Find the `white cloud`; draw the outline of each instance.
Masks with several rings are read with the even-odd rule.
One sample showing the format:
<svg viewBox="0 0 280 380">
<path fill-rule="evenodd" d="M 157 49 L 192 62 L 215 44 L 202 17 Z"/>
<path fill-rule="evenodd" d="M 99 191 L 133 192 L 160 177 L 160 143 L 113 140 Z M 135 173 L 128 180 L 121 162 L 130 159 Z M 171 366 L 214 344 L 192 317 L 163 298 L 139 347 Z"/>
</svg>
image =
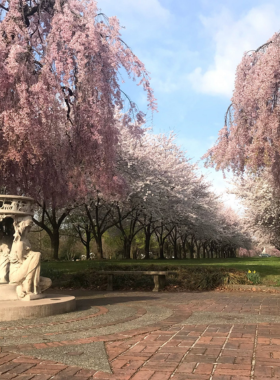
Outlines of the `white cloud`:
<svg viewBox="0 0 280 380">
<path fill-rule="evenodd" d="M 257 48 L 269 39 L 279 29 L 279 20 L 280 12 L 279 7 L 269 4 L 252 8 L 252 9 L 238 19 L 234 19 L 229 10 L 224 9 L 218 14 L 212 17 L 201 16 L 201 21 L 206 31 L 211 37 L 213 44 L 214 55 L 213 64 L 204 71 L 201 67 L 197 67 L 188 77 L 194 89 L 198 92 L 213 95 L 221 95 L 231 97 L 234 86 L 234 81 L 236 68 L 240 61 L 244 52 Z"/>
</svg>

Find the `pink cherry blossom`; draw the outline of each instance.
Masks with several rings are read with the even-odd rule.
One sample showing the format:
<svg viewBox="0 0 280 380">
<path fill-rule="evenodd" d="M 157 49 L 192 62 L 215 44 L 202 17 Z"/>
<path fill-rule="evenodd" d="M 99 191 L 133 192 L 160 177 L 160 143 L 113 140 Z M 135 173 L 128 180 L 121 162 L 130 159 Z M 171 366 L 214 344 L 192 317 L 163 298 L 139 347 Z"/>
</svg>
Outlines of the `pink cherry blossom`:
<svg viewBox="0 0 280 380">
<path fill-rule="evenodd" d="M 218 140 L 205 156 L 208 165 L 224 170 L 229 169 L 236 173 L 240 174 L 245 171 L 257 173 L 267 167 L 273 175 L 274 180 L 279 184 L 280 168 L 279 164 L 280 150 L 280 107 L 279 96 L 280 74 L 280 34 L 276 33 L 268 42 L 255 51 L 245 53 L 241 62 L 237 68 L 234 92 L 232 99 L 232 105 L 227 112 L 225 126 L 220 131 Z"/>
<path fill-rule="evenodd" d="M 10 193 L 23 193 L 33 196 L 38 200 L 61 206 L 66 199 L 75 199 L 79 196 L 86 196 L 88 191 L 87 182 L 89 176 L 96 187 L 106 193 L 121 191 L 114 167 L 116 156 L 116 148 L 119 136 L 115 116 L 116 109 L 123 109 L 125 101 L 120 85 L 120 70 L 124 69 L 133 80 L 139 81 L 147 95 L 148 108 L 156 110 L 156 104 L 150 84 L 150 77 L 144 65 L 121 39 L 119 20 L 115 17 L 107 18 L 102 15 L 95 0 L 88 1 L 70 0 L 27 1 L 11 0 L 0 4 L 0 139 L 1 149 L 0 154 L 1 170 L 0 187 L 5 186 Z M 137 109 L 134 103 L 130 101 L 127 118 L 143 121 L 143 113 Z"/>
</svg>

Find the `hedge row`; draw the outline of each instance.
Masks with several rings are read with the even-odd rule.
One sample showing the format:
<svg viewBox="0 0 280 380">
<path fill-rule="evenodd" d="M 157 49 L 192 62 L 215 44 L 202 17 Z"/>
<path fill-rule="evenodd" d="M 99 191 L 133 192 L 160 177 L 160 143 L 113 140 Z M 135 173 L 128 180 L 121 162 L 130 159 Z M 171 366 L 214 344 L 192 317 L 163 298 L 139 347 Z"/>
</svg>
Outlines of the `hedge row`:
<svg viewBox="0 0 280 380">
<path fill-rule="evenodd" d="M 168 291 L 200 291 L 211 290 L 231 284 L 252 284 L 249 280 L 246 272 L 239 271 L 235 269 L 206 267 L 179 268 L 176 266 L 168 266 L 150 265 L 145 267 L 145 271 L 156 270 L 164 270 L 175 271 L 176 274 L 167 276 L 165 290 Z M 54 270 L 43 270 L 41 275 L 52 278 L 53 282 L 53 287 L 58 288 L 82 288 L 94 290 L 106 290 L 107 286 L 107 276 L 102 273 L 102 269 L 109 270 L 123 270 L 121 271 L 143 270 L 143 267 L 136 265 L 131 266 L 111 265 L 107 265 L 103 269 L 101 265 L 98 270 L 90 268 L 80 272 L 72 273 L 67 273 Z M 140 275 L 122 275 L 114 276 L 114 282 L 113 284 L 114 290 L 126 290 L 151 291 L 154 285 L 152 276 Z"/>
</svg>

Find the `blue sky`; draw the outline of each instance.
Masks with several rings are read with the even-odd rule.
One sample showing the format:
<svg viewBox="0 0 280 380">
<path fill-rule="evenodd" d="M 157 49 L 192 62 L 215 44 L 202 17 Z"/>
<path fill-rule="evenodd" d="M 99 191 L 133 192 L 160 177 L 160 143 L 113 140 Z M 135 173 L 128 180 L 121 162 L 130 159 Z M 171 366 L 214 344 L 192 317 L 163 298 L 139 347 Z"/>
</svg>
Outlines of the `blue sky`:
<svg viewBox="0 0 280 380">
<path fill-rule="evenodd" d="M 223 127 L 224 114 L 229 104 L 234 84 L 235 69 L 245 51 L 255 49 L 266 41 L 280 29 L 280 12 L 279 1 L 247 0 L 196 0 L 99 0 L 98 5 L 107 16 L 117 16 L 124 27 L 123 38 L 133 51 L 145 64 L 152 77 L 151 84 L 155 91 L 159 112 L 153 115 L 147 113 L 147 125 L 152 126 L 154 133 L 175 131 L 179 144 L 196 163 L 217 138 L 219 129 Z M 204 170 L 202 161 L 198 163 L 201 169 L 212 181 L 216 192 L 224 193 L 227 186 L 222 174 L 210 169 Z M 134 83 L 126 84 L 125 90 L 142 111 L 146 112 L 145 94 Z M 236 201 L 230 196 L 224 195 L 227 204 L 235 205 Z"/>
</svg>

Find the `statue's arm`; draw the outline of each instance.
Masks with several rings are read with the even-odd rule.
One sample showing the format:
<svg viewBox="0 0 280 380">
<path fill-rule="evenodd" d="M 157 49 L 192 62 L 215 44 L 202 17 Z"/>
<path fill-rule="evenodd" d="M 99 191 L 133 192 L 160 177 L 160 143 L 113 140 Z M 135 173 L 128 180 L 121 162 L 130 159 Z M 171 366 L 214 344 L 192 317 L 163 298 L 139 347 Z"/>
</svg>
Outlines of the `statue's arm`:
<svg viewBox="0 0 280 380">
<path fill-rule="evenodd" d="M 10 255 L 10 262 L 16 264 L 14 263 L 18 263 L 22 264 L 25 258 L 24 255 L 24 253 L 22 245 L 20 243 L 22 242 L 14 242 L 12 246 L 11 252 Z"/>
<path fill-rule="evenodd" d="M 22 250 L 19 250 L 17 253 L 18 262 L 22 264 L 25 258 L 23 254 Z"/>
</svg>

